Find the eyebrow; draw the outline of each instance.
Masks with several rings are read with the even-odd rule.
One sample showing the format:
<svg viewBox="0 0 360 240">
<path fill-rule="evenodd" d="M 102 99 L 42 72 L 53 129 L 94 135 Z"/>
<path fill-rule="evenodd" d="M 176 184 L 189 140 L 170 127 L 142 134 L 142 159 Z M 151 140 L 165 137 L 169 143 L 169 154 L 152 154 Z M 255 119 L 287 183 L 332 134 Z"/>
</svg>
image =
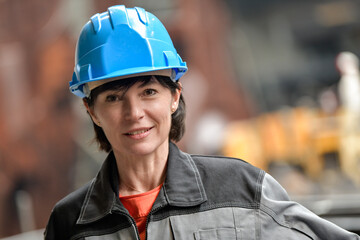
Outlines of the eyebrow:
<svg viewBox="0 0 360 240">
<path fill-rule="evenodd" d="M 124 96 L 130 88 L 134 86 L 137 83 L 134 83 L 130 86 L 120 86 L 117 88 L 109 89 L 106 91 L 113 91 L 118 93 L 122 93 L 121 96 L 121 98 L 124 97 Z M 158 80 L 153 76 L 151 76 L 151 78 L 147 80 L 139 80 L 137 81 L 142 82 L 137 88 L 140 88 L 145 87 L 152 84 L 156 83 Z"/>
<path fill-rule="evenodd" d="M 150 85 L 156 83 L 158 80 L 153 76 L 151 76 L 151 78 L 149 80 L 143 81 L 143 83 L 139 85 L 139 88 L 144 87 L 148 85 Z"/>
</svg>

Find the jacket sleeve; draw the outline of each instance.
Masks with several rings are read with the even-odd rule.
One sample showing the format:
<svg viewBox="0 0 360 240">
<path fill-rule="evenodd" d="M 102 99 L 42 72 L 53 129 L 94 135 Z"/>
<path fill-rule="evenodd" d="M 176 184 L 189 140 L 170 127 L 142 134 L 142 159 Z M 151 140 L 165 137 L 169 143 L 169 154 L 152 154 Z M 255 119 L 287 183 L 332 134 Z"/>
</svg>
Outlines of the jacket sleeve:
<svg viewBox="0 0 360 240">
<path fill-rule="evenodd" d="M 261 234 L 271 236 L 277 235 L 282 239 L 281 237 L 287 236 L 288 237 L 293 236 L 295 237 L 286 239 L 298 239 L 301 235 L 301 239 L 306 239 L 349 240 L 360 240 L 359 236 L 353 233 L 349 232 L 326 220 L 321 218 L 301 205 L 290 200 L 286 192 L 275 179 L 268 174 L 266 174 L 263 180 L 261 195 L 260 212 L 261 218 Z"/>
</svg>

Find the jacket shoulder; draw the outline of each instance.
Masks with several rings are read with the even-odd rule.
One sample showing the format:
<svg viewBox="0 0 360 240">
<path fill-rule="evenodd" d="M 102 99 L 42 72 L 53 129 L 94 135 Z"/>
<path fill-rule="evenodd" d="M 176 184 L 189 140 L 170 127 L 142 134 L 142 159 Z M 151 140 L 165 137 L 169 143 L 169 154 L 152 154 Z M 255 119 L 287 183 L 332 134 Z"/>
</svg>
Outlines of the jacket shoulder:
<svg viewBox="0 0 360 240">
<path fill-rule="evenodd" d="M 247 178 L 252 181 L 254 180 L 257 181 L 260 175 L 260 179 L 262 182 L 265 172 L 260 169 L 241 159 L 221 156 L 215 156 L 195 155 L 191 155 L 196 165 L 201 168 L 208 169 L 205 171 L 213 171 L 219 174 L 229 173 L 233 173 L 237 175 L 241 174 L 241 178 Z"/>
<path fill-rule="evenodd" d="M 211 164 L 220 165 L 225 164 L 236 165 L 240 166 L 241 165 L 248 168 L 253 168 L 259 170 L 261 170 L 260 169 L 252 165 L 244 160 L 237 158 L 221 156 L 211 155 L 201 155 L 191 154 L 191 156 L 194 160 L 195 161 L 200 161 L 198 162 L 205 161 Z"/>
<path fill-rule="evenodd" d="M 264 171 L 240 159 L 218 156 L 191 155 L 199 172 L 204 185 L 208 200 L 213 202 L 222 204 L 227 203 L 231 205 L 237 205 L 243 207 L 258 208 L 260 204 L 262 185 L 265 174 Z"/>
</svg>

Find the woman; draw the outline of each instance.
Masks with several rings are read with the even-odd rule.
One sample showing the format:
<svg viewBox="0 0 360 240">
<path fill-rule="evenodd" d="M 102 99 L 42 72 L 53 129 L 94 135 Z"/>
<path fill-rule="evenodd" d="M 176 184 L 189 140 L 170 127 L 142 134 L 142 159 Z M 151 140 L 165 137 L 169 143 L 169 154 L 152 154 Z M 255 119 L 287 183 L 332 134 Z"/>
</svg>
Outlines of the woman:
<svg viewBox="0 0 360 240">
<path fill-rule="evenodd" d="M 160 21 L 153 15 L 140 8 L 129 9 L 122 6 L 113 6 L 104 13 L 94 15 L 84 27 L 78 40 L 75 71 L 69 86 L 73 93 L 83 98 L 84 104 L 93 122 L 97 140 L 101 149 L 109 154 L 97 176 L 89 183 L 57 203 L 52 212 L 45 234 L 45 239 L 228 239 L 360 239 L 359 237 L 340 228 L 318 217 L 298 204 L 290 202 L 285 191 L 271 176 L 243 161 L 231 158 L 190 155 L 179 150 L 173 142 L 180 140 L 184 131 L 185 106 L 181 93 L 181 84 L 177 81 L 188 69 L 174 48 L 170 38 Z"/>
</svg>

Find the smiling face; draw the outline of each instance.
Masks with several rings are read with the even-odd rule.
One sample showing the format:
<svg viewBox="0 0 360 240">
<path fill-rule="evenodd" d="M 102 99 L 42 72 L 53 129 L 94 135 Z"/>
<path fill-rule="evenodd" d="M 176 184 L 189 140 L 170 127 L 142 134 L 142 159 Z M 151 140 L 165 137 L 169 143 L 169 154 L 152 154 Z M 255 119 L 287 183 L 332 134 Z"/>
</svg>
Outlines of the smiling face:
<svg viewBox="0 0 360 240">
<path fill-rule="evenodd" d="M 153 76 L 150 81 L 142 82 L 140 81 L 128 88 L 111 88 L 98 94 L 92 107 L 85 105 L 95 124 L 102 128 L 114 151 L 122 155 L 147 155 L 155 153 L 159 151 L 167 151 L 171 124 L 171 114 L 178 105 L 180 94 L 180 90 L 176 90 L 174 94 L 169 89 L 158 82 Z"/>
</svg>

